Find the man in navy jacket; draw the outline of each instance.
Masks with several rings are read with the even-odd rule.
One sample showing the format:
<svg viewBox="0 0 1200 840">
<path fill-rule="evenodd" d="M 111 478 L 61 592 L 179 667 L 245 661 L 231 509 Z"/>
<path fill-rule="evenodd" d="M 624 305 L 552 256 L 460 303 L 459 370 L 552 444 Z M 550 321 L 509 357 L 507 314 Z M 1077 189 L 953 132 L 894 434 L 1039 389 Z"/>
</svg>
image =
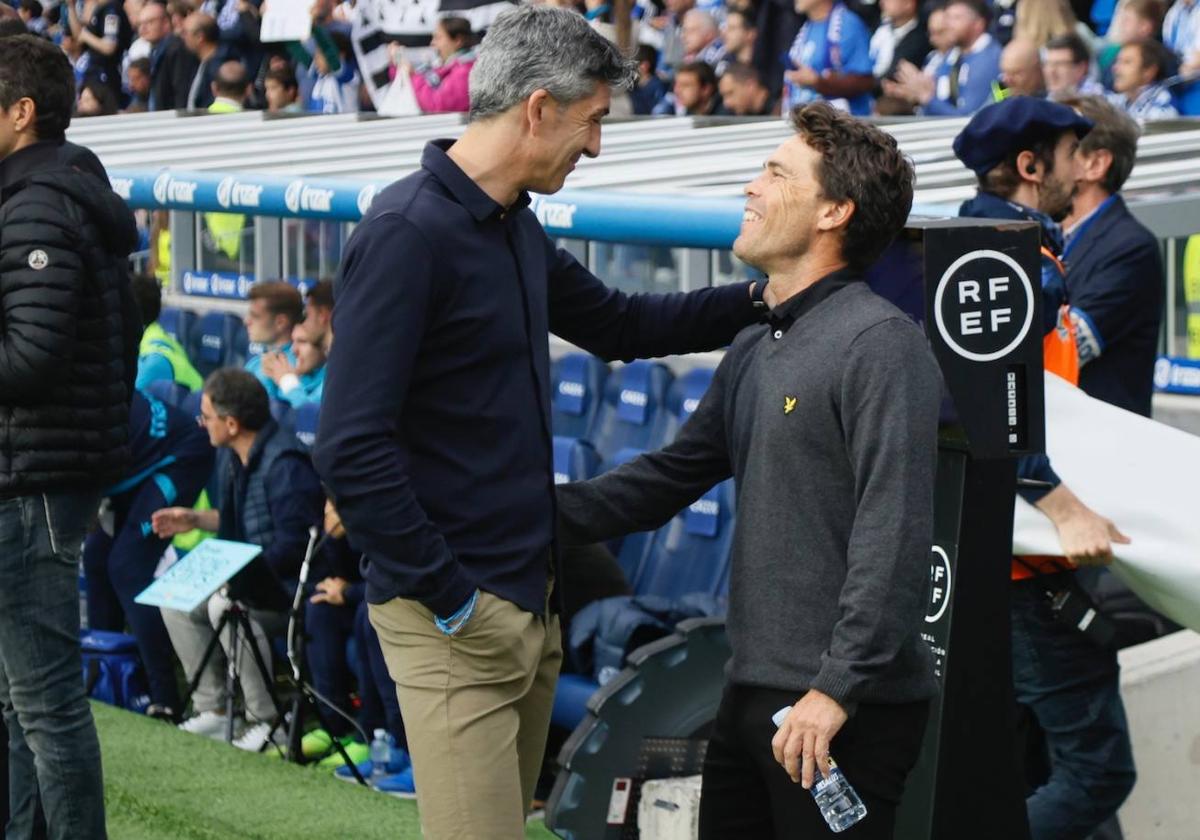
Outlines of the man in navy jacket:
<svg viewBox="0 0 1200 840">
<path fill-rule="evenodd" d="M 458 142 L 436 141 L 425 148 L 421 169 L 381 192 L 348 244 L 338 281 L 332 352 L 315 459 L 353 543 L 363 551 L 368 600 L 406 720 L 425 837 L 520 837 L 541 762 L 561 653 L 557 616 L 552 615 L 550 588 L 562 575 L 554 546 L 555 503 L 551 456 L 548 331 L 609 360 L 699 351 L 723 346 L 757 317 L 750 286 L 736 285 L 666 296 L 628 295 L 609 289 L 548 237 L 531 208 L 528 191 L 555 193 L 581 157 L 600 154 L 600 122 L 608 110 L 612 85 L 628 89 L 637 77 L 633 65 L 576 14 L 550 7 L 520 6 L 499 17 L 482 46 L 471 79 L 471 124 Z"/>
<path fill-rule="evenodd" d="M 1080 387 L 1091 396 L 1147 417 L 1151 414 L 1152 381 L 1162 317 L 1164 287 L 1159 245 L 1153 234 L 1132 216 L 1119 193 L 1134 165 L 1139 131 L 1136 121 L 1098 97 L 1084 97 L 1068 102 L 1096 124 L 1081 141 L 1078 151 L 1077 190 L 1071 215 L 1064 220 L 1066 281 L 1071 317 L 1077 327 L 1080 367 Z"/>
</svg>

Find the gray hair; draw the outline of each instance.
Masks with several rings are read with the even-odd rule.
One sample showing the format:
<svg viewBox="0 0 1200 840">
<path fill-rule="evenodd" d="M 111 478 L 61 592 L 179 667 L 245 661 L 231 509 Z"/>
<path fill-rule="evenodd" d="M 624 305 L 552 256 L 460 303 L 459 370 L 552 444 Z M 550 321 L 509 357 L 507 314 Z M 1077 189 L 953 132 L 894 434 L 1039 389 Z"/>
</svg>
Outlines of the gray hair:
<svg viewBox="0 0 1200 840">
<path fill-rule="evenodd" d="M 636 65 L 622 54 L 614 44 L 595 31 L 581 15 L 570 10 L 546 6 L 520 5 L 497 16 L 484 38 L 469 78 L 470 120 L 476 120 L 501 114 L 543 88 L 562 106 L 590 96 L 598 81 L 622 89 L 631 89 L 637 80 Z"/>
<path fill-rule="evenodd" d="M 686 12 L 682 22 L 685 23 L 690 19 L 697 20 L 709 32 L 719 33 L 720 29 L 714 16 L 710 13 L 704 10 L 693 8 Z"/>
</svg>

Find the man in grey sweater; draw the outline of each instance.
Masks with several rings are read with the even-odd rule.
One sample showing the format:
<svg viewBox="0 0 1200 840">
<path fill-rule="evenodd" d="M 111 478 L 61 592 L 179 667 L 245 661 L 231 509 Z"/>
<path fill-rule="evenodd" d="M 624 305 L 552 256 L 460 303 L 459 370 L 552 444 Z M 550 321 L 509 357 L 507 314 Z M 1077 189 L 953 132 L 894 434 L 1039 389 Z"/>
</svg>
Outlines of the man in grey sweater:
<svg viewBox="0 0 1200 840">
<path fill-rule="evenodd" d="M 733 552 L 728 629 L 734 655 L 704 767 L 701 838 L 825 837 L 829 831 L 808 792 L 817 771 L 828 775 L 831 752 L 868 807 L 868 816 L 843 836 L 890 839 L 903 784 L 919 752 L 935 682 L 928 650 L 918 634 L 929 573 L 940 375 L 922 332 L 908 317 L 867 288 L 861 274 L 902 228 L 912 201 L 913 170 L 890 135 L 816 102 L 792 113 L 796 135 L 779 147 L 750 186 L 735 254 L 768 274 L 769 322 L 740 332 L 717 370 L 712 385 L 673 443 L 593 480 L 559 487 L 560 538 L 565 544 L 593 542 L 624 533 L 654 529 L 719 481 L 735 476 L 739 510 Z M 780 707 L 791 707 L 777 731 L 770 718 Z"/>
</svg>

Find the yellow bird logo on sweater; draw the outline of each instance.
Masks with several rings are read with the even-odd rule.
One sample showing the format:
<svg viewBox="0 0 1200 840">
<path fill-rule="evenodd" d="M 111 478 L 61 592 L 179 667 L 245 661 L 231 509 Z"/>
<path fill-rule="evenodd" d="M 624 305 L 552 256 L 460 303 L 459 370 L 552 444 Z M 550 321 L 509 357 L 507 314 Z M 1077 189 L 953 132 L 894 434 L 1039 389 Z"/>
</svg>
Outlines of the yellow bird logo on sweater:
<svg viewBox="0 0 1200 840">
<path fill-rule="evenodd" d="M 797 398 L 795 397 L 785 396 L 784 403 L 784 415 L 792 413 L 796 406 L 797 402 Z"/>
</svg>

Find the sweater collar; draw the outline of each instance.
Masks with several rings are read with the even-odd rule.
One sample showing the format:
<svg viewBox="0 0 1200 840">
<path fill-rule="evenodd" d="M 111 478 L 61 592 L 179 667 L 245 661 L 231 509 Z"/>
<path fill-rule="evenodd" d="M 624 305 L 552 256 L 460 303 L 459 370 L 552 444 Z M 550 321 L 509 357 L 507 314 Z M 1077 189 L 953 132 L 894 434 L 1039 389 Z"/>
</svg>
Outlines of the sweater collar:
<svg viewBox="0 0 1200 840">
<path fill-rule="evenodd" d="M 861 272 L 848 268 L 843 268 L 830 273 L 776 307 L 768 314 L 768 322 L 772 331 L 786 331 L 798 320 L 811 311 L 821 302 L 853 282 L 862 280 Z"/>
</svg>

